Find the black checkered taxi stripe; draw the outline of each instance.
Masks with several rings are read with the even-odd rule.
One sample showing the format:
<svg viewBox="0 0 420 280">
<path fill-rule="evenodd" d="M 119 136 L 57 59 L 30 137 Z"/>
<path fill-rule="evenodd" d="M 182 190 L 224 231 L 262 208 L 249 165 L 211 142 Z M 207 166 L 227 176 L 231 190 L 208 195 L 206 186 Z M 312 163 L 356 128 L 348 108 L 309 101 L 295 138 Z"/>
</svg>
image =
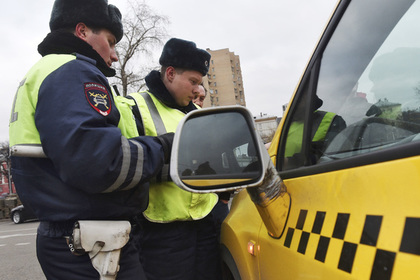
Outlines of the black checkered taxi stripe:
<svg viewBox="0 0 420 280">
<path fill-rule="evenodd" d="M 318 211 L 314 219 L 311 232 L 303 231 L 303 227 L 306 221 L 308 210 L 301 210 L 295 228 L 289 227 L 284 242 L 284 246 L 290 248 L 294 236 L 300 236 L 295 232 L 301 231 L 299 243 L 297 250 L 300 254 L 305 254 L 310 235 L 315 234 L 319 235 L 319 240 L 314 258 L 318 261 L 325 262 L 329 247 L 331 238 L 343 240 L 343 244 L 340 257 L 338 264 L 338 269 L 351 274 L 358 246 L 371 246 L 377 248 L 372 268 L 370 280 L 379 280 L 391 279 L 392 272 L 397 253 L 376 247 L 378 238 L 381 228 L 382 220 L 383 216 L 367 215 L 365 220 L 364 227 L 359 243 L 348 242 L 344 240 L 347 228 L 350 218 L 350 214 L 346 213 L 338 213 L 334 229 L 331 236 L 322 236 L 321 232 L 324 222 L 326 216 L 326 212 Z M 407 217 L 401 242 L 399 252 L 414 254 L 420 256 L 420 218 L 415 218 Z"/>
</svg>

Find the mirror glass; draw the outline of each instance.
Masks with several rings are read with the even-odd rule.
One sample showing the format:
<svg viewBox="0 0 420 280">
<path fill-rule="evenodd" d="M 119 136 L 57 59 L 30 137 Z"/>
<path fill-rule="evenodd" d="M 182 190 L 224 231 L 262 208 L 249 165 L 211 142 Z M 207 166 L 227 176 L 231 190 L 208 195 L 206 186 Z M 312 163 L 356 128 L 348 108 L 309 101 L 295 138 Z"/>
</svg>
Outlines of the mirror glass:
<svg viewBox="0 0 420 280">
<path fill-rule="evenodd" d="M 178 154 L 178 174 L 183 183 L 189 187 L 196 189 L 205 189 L 213 186 L 222 185 L 228 187 L 248 184 L 257 181 L 261 176 L 262 172 L 261 157 L 258 151 L 258 143 L 254 137 L 252 124 L 247 124 L 247 120 L 240 112 L 234 111 L 205 115 L 199 115 L 189 119 L 185 122 L 181 132 Z"/>
</svg>

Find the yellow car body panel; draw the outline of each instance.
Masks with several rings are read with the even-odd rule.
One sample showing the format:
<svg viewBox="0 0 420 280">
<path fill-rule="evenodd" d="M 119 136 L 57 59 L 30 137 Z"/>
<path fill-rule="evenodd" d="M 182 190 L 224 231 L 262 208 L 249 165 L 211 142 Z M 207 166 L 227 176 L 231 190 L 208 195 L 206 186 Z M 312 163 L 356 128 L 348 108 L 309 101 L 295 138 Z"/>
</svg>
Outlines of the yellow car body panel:
<svg viewBox="0 0 420 280">
<path fill-rule="evenodd" d="M 257 242 L 258 234 L 259 231 L 262 226 L 262 221 L 254 204 L 250 199 L 246 190 L 241 190 L 234 198 L 231 205 L 231 210 L 229 214 L 222 225 L 221 232 L 221 236 L 224 244 L 229 244 L 229 249 L 232 254 L 241 273 L 241 278 L 245 280 L 248 279 L 258 279 L 258 259 L 247 251 L 248 242 L 252 241 Z"/>
<path fill-rule="evenodd" d="M 241 191 L 234 199 L 230 215 L 225 220 L 222 231 L 223 242 L 229 245 L 229 249 L 237 262 L 242 279 L 314 279 L 315 274 L 320 279 L 369 279 L 374 267 L 375 257 L 378 250 L 395 258 L 395 264 L 391 268 L 398 277 L 392 279 L 415 279 L 420 277 L 420 256 L 400 251 L 403 238 L 406 217 L 420 217 L 420 198 L 420 156 L 387 162 L 288 180 L 285 183 L 292 198 L 292 204 L 285 232 L 279 240 L 269 236 L 254 205 L 245 191 Z M 371 245 L 361 238 L 367 217 L 372 217 L 381 220 L 376 245 Z M 343 236 L 333 237 L 339 214 L 349 219 Z M 321 237 L 329 242 L 324 261 L 315 259 Z M 312 233 L 318 212 L 325 214 L 320 233 Z M 346 242 L 350 252 L 355 251 L 349 260 L 341 260 L 341 253 Z M 254 240 L 256 250 L 255 257 L 247 252 L 247 243 Z M 306 212 L 305 220 L 298 226 L 299 216 Z M 293 231 L 293 236 L 287 241 L 288 233 Z"/>
<path fill-rule="evenodd" d="M 413 186 L 420 186 L 420 157 L 415 157 L 399 160 L 311 176 L 284 181 L 293 199 L 287 229 L 295 231 L 289 247 L 285 246 L 286 234 L 278 241 L 261 232 L 259 241 L 260 251 L 261 279 L 276 279 L 280 272 L 283 279 L 313 279 L 313 275 L 321 275 L 323 279 L 369 279 L 373 268 L 377 250 L 382 250 L 391 254 L 395 254 L 395 265 L 391 267 L 401 278 L 394 279 L 414 279 L 420 277 L 420 257 L 399 250 L 402 242 L 406 217 L 418 217 L 420 212 L 420 205 L 418 199 L 420 195 L 420 188 Z M 367 216 L 382 219 L 376 246 L 361 243 L 364 226 Z M 348 215 L 348 223 L 343 238 L 334 238 L 333 235 L 338 215 Z M 344 242 L 355 248 L 355 256 L 347 261 L 343 261 L 342 266 L 349 271 L 338 269 Z M 330 240 L 324 263 L 315 259 L 319 242 L 321 236 Z M 312 233 L 316 217 L 318 212 L 325 212 L 325 218 L 320 233 Z M 296 228 L 301 211 L 307 211 L 305 221 L 301 229 Z M 304 232 L 309 237 L 306 249 L 298 249 Z"/>
</svg>

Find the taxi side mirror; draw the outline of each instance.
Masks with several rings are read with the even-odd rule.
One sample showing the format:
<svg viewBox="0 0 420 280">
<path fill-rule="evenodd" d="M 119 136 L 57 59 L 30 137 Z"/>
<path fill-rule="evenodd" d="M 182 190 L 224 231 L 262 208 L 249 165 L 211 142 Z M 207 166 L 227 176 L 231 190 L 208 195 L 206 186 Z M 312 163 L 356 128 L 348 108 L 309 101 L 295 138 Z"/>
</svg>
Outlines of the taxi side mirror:
<svg viewBox="0 0 420 280">
<path fill-rule="evenodd" d="M 271 237 L 278 238 L 283 234 L 287 221 L 290 209 L 291 199 L 286 187 L 277 172 L 260 137 L 256 132 L 252 115 L 245 107 L 235 106 L 230 106 L 191 111 L 178 125 L 175 135 L 172 150 L 170 168 L 170 174 L 174 183 L 184 190 L 197 193 L 220 192 L 231 191 L 241 188 L 246 188 L 250 198 L 254 203 Z"/>
<path fill-rule="evenodd" d="M 267 163 L 270 159 L 261 139 L 255 130 L 253 118 L 248 109 L 238 106 L 227 106 L 191 111 L 179 124 L 174 139 L 172 150 L 170 172 L 172 180 L 180 187 L 185 190 L 198 193 L 231 191 L 240 188 L 256 186 L 260 184 L 264 177 Z"/>
</svg>

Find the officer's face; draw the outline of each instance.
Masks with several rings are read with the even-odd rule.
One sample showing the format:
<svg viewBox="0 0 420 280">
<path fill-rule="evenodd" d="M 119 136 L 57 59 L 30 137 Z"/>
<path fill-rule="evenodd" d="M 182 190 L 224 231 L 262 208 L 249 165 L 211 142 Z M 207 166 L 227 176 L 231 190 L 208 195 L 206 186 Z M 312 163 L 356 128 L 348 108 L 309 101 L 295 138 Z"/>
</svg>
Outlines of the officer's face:
<svg viewBox="0 0 420 280">
<path fill-rule="evenodd" d="M 184 107 L 188 105 L 199 93 L 199 86 L 202 81 L 202 76 L 200 72 L 191 70 L 186 70 L 181 73 L 181 71 L 177 71 L 172 67 L 168 67 L 167 72 L 167 77 L 170 82 L 166 85 L 168 90 L 176 101 L 177 105 Z"/>
<path fill-rule="evenodd" d="M 202 108 L 203 106 L 204 100 L 206 96 L 205 93 L 204 87 L 200 85 L 199 88 L 199 93 L 195 98 L 193 101 L 195 104 Z"/>
<path fill-rule="evenodd" d="M 116 39 L 114 35 L 109 31 L 105 29 L 101 29 L 99 32 L 94 32 L 89 28 L 86 37 L 86 42 L 90 44 L 93 48 L 103 59 L 107 64 L 110 68 L 112 65 L 112 63 L 118 61 L 118 58 L 115 51 Z"/>
</svg>

